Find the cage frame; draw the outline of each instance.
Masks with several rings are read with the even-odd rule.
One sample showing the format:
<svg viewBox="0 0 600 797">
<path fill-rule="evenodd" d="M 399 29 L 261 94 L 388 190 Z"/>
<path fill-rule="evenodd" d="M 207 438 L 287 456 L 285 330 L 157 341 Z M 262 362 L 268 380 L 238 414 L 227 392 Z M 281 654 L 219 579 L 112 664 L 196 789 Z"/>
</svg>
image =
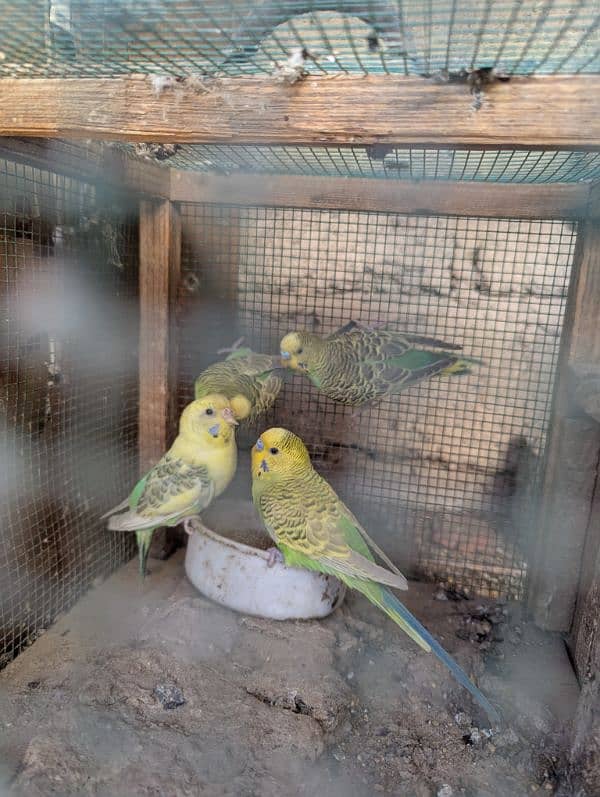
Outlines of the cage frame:
<svg viewBox="0 0 600 797">
<path fill-rule="evenodd" d="M 180 171 L 130 159 L 114 148 L 89 165 L 87 178 L 112 181 L 139 196 L 140 248 L 140 378 L 139 450 L 142 468 L 161 455 L 174 432 L 177 347 L 177 286 L 181 264 L 181 203 L 226 203 L 343 210 L 371 210 L 411 214 L 571 220 L 579 225 L 551 411 L 527 605 L 541 628 L 568 633 L 577 672 L 584 682 L 586 671 L 600 668 L 600 633 L 592 640 L 588 631 L 600 607 L 600 425 L 583 414 L 577 398 L 580 362 L 588 363 L 600 376 L 600 337 L 597 333 L 600 312 L 600 183 L 534 184 L 466 183 L 268 175 L 262 198 L 255 195 L 256 174 L 226 176 Z M 525 149 L 600 149 L 600 116 L 594 109 L 593 96 L 600 96 L 600 75 L 518 78 L 493 86 L 479 112 L 473 112 L 467 85 L 439 85 L 413 77 L 340 75 L 335 77 L 309 77 L 290 87 L 262 78 L 215 78 L 194 87 L 182 83 L 158 93 L 146 75 L 109 79 L 0 79 L 0 152 L 29 163 L 48 165 L 47 142 L 55 138 L 180 143 L 371 144 L 451 146 L 459 148 L 514 147 Z M 583 694 L 577 722 L 583 727 L 600 701 L 599 687 L 593 685 Z M 54 158 L 53 167 L 81 176 L 81 164 Z M 581 507 L 576 513 L 556 503 L 567 492 Z"/>
<path fill-rule="evenodd" d="M 583 552 L 590 524 L 597 450 L 588 425 L 572 426 L 566 436 L 565 414 L 579 412 L 572 405 L 578 360 L 600 359 L 598 348 L 587 342 L 600 314 L 600 251 L 596 220 L 600 215 L 600 184 L 578 183 L 535 184 L 437 181 L 383 180 L 375 178 L 318 177 L 282 175 L 265 177 L 262 196 L 256 197 L 256 175 L 239 173 L 229 176 L 184 171 L 134 159 L 117 149 L 97 149 L 97 159 L 89 161 L 85 169 L 87 179 L 108 181 L 139 196 L 140 248 L 140 392 L 139 447 L 141 467 L 145 468 L 163 453 L 175 428 L 176 408 L 172 399 L 177 379 L 176 289 L 181 265 L 181 203 L 195 203 L 270 206 L 341 210 L 368 210 L 406 214 L 471 216 L 522 219 L 555 219 L 577 221 L 580 225 L 561 345 L 543 481 L 543 494 L 549 497 L 540 506 L 536 548 L 527 599 L 538 625 L 549 630 L 568 632 L 574 616 Z M 49 131 L 44 124 L 44 140 L 39 139 L 40 127 L 34 120 L 20 123 L 20 138 L 0 137 L 0 152 L 27 163 L 49 167 L 49 139 L 66 135 L 64 130 Z M 591 508 L 569 521 L 569 534 L 564 536 L 552 498 L 566 477 L 571 490 L 577 490 Z M 571 444 L 578 452 L 585 441 L 589 452 L 587 465 L 576 478 L 563 461 Z M 64 173 L 82 176 L 82 163 L 52 149 L 52 166 Z M 494 146 L 531 147 L 512 133 L 510 140 L 495 137 Z M 166 96 L 169 118 L 180 118 L 180 101 Z M 91 140 L 102 141 L 107 136 L 103 126 L 93 127 Z M 355 137 L 338 132 L 336 143 L 355 144 Z M 12 83 L 49 83 L 48 79 L 8 80 Z M 408 146 L 415 141 L 394 137 L 394 146 Z M 142 106 L 133 105 L 130 115 L 146 116 Z M 588 128 L 587 146 L 595 148 L 593 128 Z M 465 113 L 465 90 L 462 86 L 461 110 Z M 561 573 L 561 590 L 556 589 L 556 573 Z M 3 108 L 7 115 L 12 112 L 10 100 Z M 550 84 L 556 78 L 532 78 Z M 77 85 L 81 80 L 52 81 Z M 461 140 L 459 146 L 472 147 L 471 141 Z M 555 122 L 542 122 L 543 131 Z M 186 131 L 186 141 L 197 135 Z M 0 131 L 4 132 L 0 109 Z"/>
</svg>

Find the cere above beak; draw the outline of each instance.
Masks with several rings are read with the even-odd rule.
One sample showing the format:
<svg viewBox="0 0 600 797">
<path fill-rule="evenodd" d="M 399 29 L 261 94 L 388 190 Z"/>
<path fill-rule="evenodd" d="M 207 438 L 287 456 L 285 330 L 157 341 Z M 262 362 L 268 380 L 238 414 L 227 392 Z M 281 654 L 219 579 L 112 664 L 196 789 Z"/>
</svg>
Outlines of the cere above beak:
<svg viewBox="0 0 600 797">
<path fill-rule="evenodd" d="M 283 360 L 287 360 L 291 359 L 291 354 L 287 351 L 282 351 L 284 350 L 280 351 L 280 355 Z"/>
<path fill-rule="evenodd" d="M 220 424 L 218 423 L 210 427 L 209 426 L 208 432 L 215 438 L 217 438 L 219 434 L 220 428 Z"/>
<path fill-rule="evenodd" d="M 222 410 L 221 414 L 223 418 L 229 425 L 234 426 L 238 425 L 238 421 L 235 418 L 231 409 L 230 408 L 226 408 Z"/>
<path fill-rule="evenodd" d="M 256 443 L 256 449 L 259 451 L 263 451 L 264 449 L 264 444 L 262 440 L 262 439 L 259 438 Z"/>
</svg>

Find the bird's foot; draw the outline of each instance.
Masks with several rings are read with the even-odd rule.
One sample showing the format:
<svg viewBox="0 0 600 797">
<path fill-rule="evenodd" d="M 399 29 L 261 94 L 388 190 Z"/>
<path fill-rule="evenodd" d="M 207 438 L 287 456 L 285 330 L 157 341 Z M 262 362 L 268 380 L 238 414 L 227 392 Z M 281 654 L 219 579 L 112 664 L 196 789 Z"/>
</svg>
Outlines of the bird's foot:
<svg viewBox="0 0 600 797">
<path fill-rule="evenodd" d="M 267 550 L 268 557 L 267 562 L 267 567 L 272 568 L 276 563 L 280 564 L 284 564 L 284 558 L 280 550 L 276 547 L 272 547 Z"/>
<path fill-rule="evenodd" d="M 230 347 L 220 348 L 222 349 L 217 350 L 217 354 L 227 354 L 235 352 L 242 344 L 244 340 L 244 335 L 235 341 Z"/>
<path fill-rule="evenodd" d="M 182 522 L 185 531 L 188 535 L 192 535 L 196 531 L 198 530 L 198 526 L 199 520 L 198 516 L 194 515 L 195 516 L 189 516 L 184 518 Z"/>
</svg>

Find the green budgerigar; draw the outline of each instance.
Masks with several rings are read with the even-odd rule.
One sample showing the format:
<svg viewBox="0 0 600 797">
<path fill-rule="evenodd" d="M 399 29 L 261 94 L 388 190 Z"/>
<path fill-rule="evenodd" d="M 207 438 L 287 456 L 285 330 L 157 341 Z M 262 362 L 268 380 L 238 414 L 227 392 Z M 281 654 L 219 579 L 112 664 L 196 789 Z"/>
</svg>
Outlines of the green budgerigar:
<svg viewBox="0 0 600 797">
<path fill-rule="evenodd" d="M 498 720 L 497 712 L 466 674 L 433 637 L 406 608 L 389 588 L 408 589 L 407 581 L 404 577 L 369 537 L 358 521 L 327 482 L 313 469 L 306 447 L 298 436 L 283 428 L 271 428 L 261 435 L 252 450 L 253 500 L 286 565 L 306 568 L 335 576 L 348 586 L 359 591 L 384 612 L 425 651 L 433 652 L 494 720 Z M 377 565 L 371 551 L 375 552 L 388 567 Z"/>
<path fill-rule="evenodd" d="M 225 360 L 211 365 L 199 375 L 195 381 L 195 398 L 199 399 L 208 394 L 217 392 L 226 396 L 230 401 L 234 415 L 238 421 L 246 420 L 250 423 L 272 407 L 281 389 L 283 381 L 277 370 L 281 371 L 279 362 L 272 356 L 253 352 L 250 348 L 242 347 L 233 350 Z"/>
<path fill-rule="evenodd" d="M 298 372 L 305 373 L 321 392 L 336 402 L 355 407 L 380 399 L 386 395 L 399 393 L 414 384 L 437 375 L 468 374 L 470 366 L 480 361 L 454 353 L 462 347 L 436 339 L 419 335 L 365 327 L 353 321 L 328 336 L 322 337 L 313 333 L 299 331 L 286 334 L 280 344 L 282 365 Z"/>
<path fill-rule="evenodd" d="M 212 394 L 192 402 L 184 409 L 180 418 L 178 435 L 168 452 L 136 485 L 128 498 L 102 517 L 109 517 L 108 528 L 112 530 L 136 532 L 138 546 L 140 574 L 145 577 L 147 559 L 154 529 L 165 526 L 173 526 L 205 509 L 215 497 L 222 493 L 234 477 L 237 461 L 237 451 L 233 426 L 237 425 L 228 399 L 224 395 Z"/>
</svg>

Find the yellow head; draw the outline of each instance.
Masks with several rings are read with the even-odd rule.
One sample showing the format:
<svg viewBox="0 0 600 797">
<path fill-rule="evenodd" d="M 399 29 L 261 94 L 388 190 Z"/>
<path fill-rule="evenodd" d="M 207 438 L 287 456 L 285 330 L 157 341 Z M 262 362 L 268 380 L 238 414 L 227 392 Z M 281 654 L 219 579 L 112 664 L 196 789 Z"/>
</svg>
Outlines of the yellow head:
<svg viewBox="0 0 600 797">
<path fill-rule="evenodd" d="M 311 361 L 319 346 L 321 339 L 316 335 L 306 332 L 290 332 L 283 337 L 280 343 L 280 353 L 282 366 L 298 371 L 309 371 L 311 366 Z"/>
<path fill-rule="evenodd" d="M 230 400 L 231 405 L 235 418 L 241 421 L 248 417 L 252 410 L 252 405 L 249 399 L 245 396 L 241 394 L 233 395 Z"/>
<path fill-rule="evenodd" d="M 310 457 L 304 444 L 298 436 L 283 428 L 271 428 L 261 434 L 252 450 L 252 474 L 253 480 L 270 481 L 285 477 L 294 476 L 311 468 Z"/>
<path fill-rule="evenodd" d="M 186 406 L 181 415 L 179 425 L 179 434 L 184 437 L 191 438 L 213 445 L 218 442 L 228 443 L 234 433 L 232 428 L 238 423 L 235 419 L 228 399 L 220 394 L 210 394 L 202 398 L 197 399 Z"/>
</svg>

